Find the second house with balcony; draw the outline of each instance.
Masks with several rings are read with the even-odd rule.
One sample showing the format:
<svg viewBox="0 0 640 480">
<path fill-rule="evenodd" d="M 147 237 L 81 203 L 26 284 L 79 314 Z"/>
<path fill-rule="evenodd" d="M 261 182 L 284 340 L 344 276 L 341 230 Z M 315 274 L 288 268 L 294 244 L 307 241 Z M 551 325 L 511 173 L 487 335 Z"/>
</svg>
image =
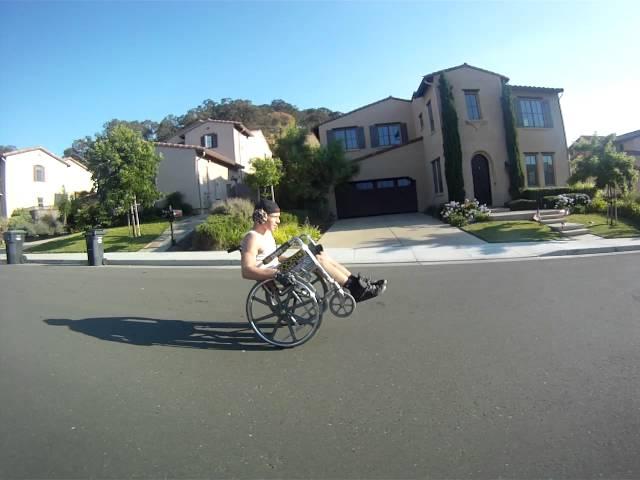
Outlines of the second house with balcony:
<svg viewBox="0 0 640 480">
<path fill-rule="evenodd" d="M 442 109 L 438 86 L 440 76 L 445 75 L 451 87 L 457 116 L 462 155 L 462 173 L 466 198 L 474 198 L 489 206 L 502 206 L 510 200 L 507 145 L 504 116 L 501 99 L 504 85 L 510 80 L 505 76 L 469 65 L 462 65 L 425 75 L 410 99 L 389 97 L 359 108 L 318 126 L 316 132 L 322 145 L 335 141 L 341 143 L 349 159 L 359 164 L 359 172 L 349 183 L 337 187 L 329 199 L 331 211 L 339 218 L 421 211 L 432 205 L 440 205 L 448 201 L 441 113 Z M 563 89 L 515 85 L 511 87 L 512 109 L 515 119 L 520 157 L 525 175 L 525 187 L 536 187 L 565 185 L 569 176 L 569 167 L 565 133 L 559 99 Z"/>
</svg>

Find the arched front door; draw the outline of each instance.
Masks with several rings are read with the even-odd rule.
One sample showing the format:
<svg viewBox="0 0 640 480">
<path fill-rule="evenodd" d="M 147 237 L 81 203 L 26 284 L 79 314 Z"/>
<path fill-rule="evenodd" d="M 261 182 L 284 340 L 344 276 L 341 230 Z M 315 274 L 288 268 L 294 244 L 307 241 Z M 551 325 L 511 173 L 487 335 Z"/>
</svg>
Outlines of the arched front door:
<svg viewBox="0 0 640 480">
<path fill-rule="evenodd" d="M 481 204 L 485 204 L 488 206 L 492 205 L 491 185 L 488 161 L 486 157 L 480 154 L 476 154 L 472 159 L 472 168 L 474 191 L 474 196 Z"/>
</svg>

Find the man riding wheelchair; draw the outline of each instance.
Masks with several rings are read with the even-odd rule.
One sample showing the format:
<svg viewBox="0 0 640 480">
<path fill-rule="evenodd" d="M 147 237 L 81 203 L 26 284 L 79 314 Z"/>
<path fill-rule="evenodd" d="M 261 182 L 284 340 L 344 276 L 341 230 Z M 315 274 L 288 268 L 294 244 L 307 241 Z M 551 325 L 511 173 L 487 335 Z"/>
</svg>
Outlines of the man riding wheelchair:
<svg viewBox="0 0 640 480">
<path fill-rule="evenodd" d="M 352 314 L 356 303 L 373 298 L 385 292 L 387 280 L 370 281 L 361 275 L 356 276 L 324 252 L 321 245 L 317 245 L 307 236 L 295 237 L 278 248 L 272 233 L 280 222 L 280 209 L 275 202 L 264 199 L 259 202 L 253 214 L 254 226 L 244 237 L 240 245 L 242 277 L 258 281 L 251 291 L 247 300 L 247 316 L 256 333 L 267 342 L 279 346 L 295 346 L 307 341 L 319 327 L 323 312 L 328 308 L 337 316 L 344 317 Z M 281 255 L 291 247 L 299 247 L 297 253 L 287 259 Z M 284 338 L 275 338 L 279 330 L 284 330 Z"/>
</svg>

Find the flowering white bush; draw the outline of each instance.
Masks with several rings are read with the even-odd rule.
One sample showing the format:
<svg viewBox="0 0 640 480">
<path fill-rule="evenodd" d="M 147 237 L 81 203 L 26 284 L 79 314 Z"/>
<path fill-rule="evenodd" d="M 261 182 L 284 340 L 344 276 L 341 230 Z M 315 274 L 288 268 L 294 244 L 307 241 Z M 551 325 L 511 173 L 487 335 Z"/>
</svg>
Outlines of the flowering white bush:
<svg viewBox="0 0 640 480">
<path fill-rule="evenodd" d="M 486 220 L 491 210 L 486 205 L 482 205 L 475 199 L 471 200 L 465 199 L 464 203 L 453 201 L 445 204 L 441 212 L 441 217 L 448 223 L 455 226 L 462 226 L 481 219 Z"/>
<path fill-rule="evenodd" d="M 571 208 L 574 204 L 574 199 L 566 195 L 561 194 L 556 197 L 555 206 L 556 209 L 565 209 L 570 210 Z"/>
</svg>

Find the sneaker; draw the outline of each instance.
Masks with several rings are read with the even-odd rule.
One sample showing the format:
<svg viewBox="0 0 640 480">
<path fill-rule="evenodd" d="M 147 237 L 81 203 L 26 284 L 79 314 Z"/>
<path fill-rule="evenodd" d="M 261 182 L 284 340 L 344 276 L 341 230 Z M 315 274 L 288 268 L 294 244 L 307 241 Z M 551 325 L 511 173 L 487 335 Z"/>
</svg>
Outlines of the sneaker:
<svg viewBox="0 0 640 480">
<path fill-rule="evenodd" d="M 383 279 L 382 279 L 375 281 L 371 281 L 368 277 L 363 275 L 359 272 L 356 277 L 367 284 L 370 284 L 382 286 L 386 286 L 387 284 L 387 280 Z"/>
<path fill-rule="evenodd" d="M 365 289 L 363 293 L 356 300 L 357 303 L 365 301 L 378 296 L 384 293 L 386 289 L 386 281 L 383 280 L 384 284 L 369 284 Z"/>
</svg>

